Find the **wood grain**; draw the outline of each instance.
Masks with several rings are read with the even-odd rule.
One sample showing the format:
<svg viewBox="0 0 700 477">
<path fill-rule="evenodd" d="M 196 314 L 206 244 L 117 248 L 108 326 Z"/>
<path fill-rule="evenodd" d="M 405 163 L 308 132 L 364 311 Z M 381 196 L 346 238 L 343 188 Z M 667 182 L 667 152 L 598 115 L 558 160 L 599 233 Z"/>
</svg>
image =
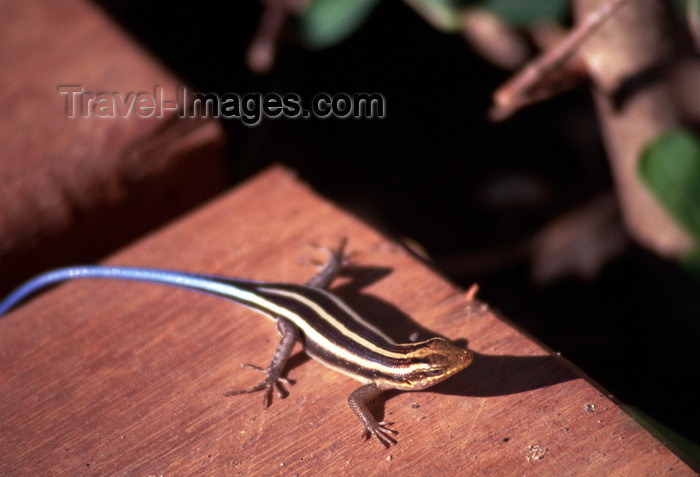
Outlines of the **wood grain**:
<svg viewBox="0 0 700 477">
<path fill-rule="evenodd" d="M 173 224 L 111 257 L 106 263 L 196 271 L 265 280 L 304 282 L 315 270 L 305 259 L 323 259 L 323 255 L 306 244 L 333 245 L 345 235 L 354 254 L 351 268 L 333 289 L 399 341 L 414 332 L 439 334 L 467 342 L 478 355 L 471 368 L 424 392 L 390 393 L 376 402 L 376 413 L 399 429 L 398 444 L 387 451 L 375 442 L 362 442 L 360 426 L 345 401 L 358 383 L 298 354 L 293 357 L 288 376 L 297 381 L 288 397 L 262 411 L 262 395 L 224 397 L 224 392 L 253 385 L 261 377 L 238 363 L 267 364 L 278 339 L 273 322 L 222 299 L 154 285 L 90 280 L 72 282 L 48 291 L 0 320 L 0 474 L 191 475 L 510 475 L 692 475 L 693 471 L 560 357 L 553 355 L 498 317 L 486 305 L 467 297 L 367 226 L 319 198 L 282 168 L 274 168 Z"/>
</svg>

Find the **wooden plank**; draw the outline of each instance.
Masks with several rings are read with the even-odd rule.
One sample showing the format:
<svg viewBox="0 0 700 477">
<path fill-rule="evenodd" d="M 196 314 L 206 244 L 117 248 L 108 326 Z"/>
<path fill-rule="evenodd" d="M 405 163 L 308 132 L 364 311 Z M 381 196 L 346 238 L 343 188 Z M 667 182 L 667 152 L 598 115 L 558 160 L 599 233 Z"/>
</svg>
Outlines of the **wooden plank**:
<svg viewBox="0 0 700 477">
<path fill-rule="evenodd" d="M 551 354 L 498 317 L 486 305 L 468 297 L 361 222 L 320 199 L 281 168 L 274 168 L 181 220 L 111 257 L 106 263 L 187 270 L 264 280 L 304 282 L 315 270 L 300 258 L 323 258 L 307 242 L 333 246 L 341 236 L 349 236 L 353 267 L 333 289 L 399 341 L 417 330 L 424 336 L 427 330 L 469 343 L 478 356 L 472 366 L 444 383 L 423 392 L 389 393 L 377 402 L 376 414 L 396 424 L 399 443 L 388 450 L 360 439 L 361 428 L 345 402 L 358 383 L 300 355 L 293 357 L 288 376 L 296 380 L 289 397 L 262 411 L 260 395 L 224 397 L 224 392 L 253 385 L 261 376 L 238 363 L 267 364 L 278 338 L 272 322 L 222 299 L 154 285 L 88 280 L 65 284 L 42 295 L 0 320 L 0 423 L 0 474 L 80 473 L 146 475 L 234 474 L 279 475 L 354 474 L 407 475 L 636 475 L 690 475 L 694 472 L 561 358 Z"/>
<path fill-rule="evenodd" d="M 140 113 L 134 108 L 154 95 L 156 103 L 176 99 L 180 82 L 88 0 L 5 0 L 0 5 L 0 111 L 0 251 L 0 295 L 40 270 L 76 261 L 95 260 L 222 191 L 228 184 L 224 153 L 224 135 L 221 125 L 213 119 L 180 119 L 175 108 L 143 109 Z M 99 92 L 106 105 L 116 101 L 118 107 L 98 111 L 96 96 Z M 77 90 L 86 93 L 78 99 Z M 63 85 L 76 87 L 58 90 Z"/>
</svg>

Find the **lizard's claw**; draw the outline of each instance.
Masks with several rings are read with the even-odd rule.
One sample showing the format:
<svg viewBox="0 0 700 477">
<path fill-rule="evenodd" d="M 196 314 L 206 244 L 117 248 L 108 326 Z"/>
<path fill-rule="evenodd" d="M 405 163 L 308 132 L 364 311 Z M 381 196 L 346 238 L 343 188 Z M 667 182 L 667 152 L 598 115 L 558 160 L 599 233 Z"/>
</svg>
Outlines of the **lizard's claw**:
<svg viewBox="0 0 700 477">
<path fill-rule="evenodd" d="M 283 399 L 289 394 L 282 384 L 292 385 L 296 383 L 293 380 L 280 376 L 270 368 L 263 368 L 250 364 L 241 364 L 242 367 L 246 367 L 266 374 L 266 378 L 261 382 L 247 389 L 226 392 L 225 396 L 230 396 L 246 394 L 260 391 L 264 391 L 263 396 L 263 408 L 267 408 L 272 403 L 272 390 L 274 389 L 279 398 Z"/>
</svg>

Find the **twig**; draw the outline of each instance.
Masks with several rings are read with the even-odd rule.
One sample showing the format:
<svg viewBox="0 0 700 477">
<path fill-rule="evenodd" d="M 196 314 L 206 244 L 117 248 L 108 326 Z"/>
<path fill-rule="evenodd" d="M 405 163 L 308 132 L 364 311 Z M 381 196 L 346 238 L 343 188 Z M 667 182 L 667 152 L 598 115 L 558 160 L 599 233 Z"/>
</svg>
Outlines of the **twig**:
<svg viewBox="0 0 700 477">
<path fill-rule="evenodd" d="M 523 106 L 550 96 L 562 88 L 547 80 L 556 79 L 555 83 L 560 85 L 562 81 L 570 79 L 571 74 L 554 74 L 560 72 L 565 63 L 572 58 L 581 44 L 607 19 L 621 6 L 629 0 L 610 0 L 593 12 L 577 26 L 558 44 L 545 52 L 527 65 L 518 73 L 494 93 L 494 106 L 490 112 L 490 117 L 494 120 L 500 121 L 510 116 L 516 111 Z"/>
<path fill-rule="evenodd" d="M 247 62 L 252 71 L 259 73 L 264 73 L 268 71 L 274 62 L 275 56 L 276 44 L 286 17 L 289 13 L 303 10 L 308 4 L 308 0 L 264 0 L 265 8 L 262 15 L 258 30 L 249 47 L 247 55 Z"/>
</svg>

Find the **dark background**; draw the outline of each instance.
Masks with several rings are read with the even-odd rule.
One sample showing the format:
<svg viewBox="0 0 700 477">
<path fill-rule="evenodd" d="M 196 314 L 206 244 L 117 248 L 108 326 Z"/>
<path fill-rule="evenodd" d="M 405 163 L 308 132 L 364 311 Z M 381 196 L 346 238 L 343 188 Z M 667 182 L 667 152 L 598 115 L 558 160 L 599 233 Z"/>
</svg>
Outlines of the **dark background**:
<svg viewBox="0 0 700 477">
<path fill-rule="evenodd" d="M 474 55 L 460 36 L 438 33 L 400 2 L 382 2 L 357 33 L 336 47 L 314 51 L 304 48 L 289 27 L 273 70 L 265 76 L 253 75 L 245 65 L 245 51 L 256 30 L 263 3 L 250 0 L 197 2 L 100 0 L 100 4 L 171 70 L 196 91 L 220 93 L 296 93 L 306 100 L 321 92 L 379 92 L 387 99 L 387 118 L 370 120 L 267 120 L 253 129 L 235 121 L 226 121 L 232 184 L 275 162 L 285 163 L 322 194 L 391 236 L 412 238 L 439 262 L 452 256 L 472 256 L 516 247 L 555 217 L 612 187 L 594 111 L 585 88 L 525 109 L 503 124 L 492 124 L 485 119 L 493 90 L 510 76 Z M 476 281 L 481 285 L 480 296 L 542 342 L 567 357 L 627 405 L 634 407 L 693 441 L 700 442 L 700 420 L 697 412 L 700 353 L 700 285 L 676 265 L 632 245 L 590 282 L 568 277 L 546 287 L 534 286 L 526 261 L 512 260 L 492 266 L 452 270 L 452 279 L 465 287 Z M 486 198 L 513 178 L 530 186 L 531 193 L 511 191 L 515 198 L 509 205 L 495 205 Z"/>
</svg>

